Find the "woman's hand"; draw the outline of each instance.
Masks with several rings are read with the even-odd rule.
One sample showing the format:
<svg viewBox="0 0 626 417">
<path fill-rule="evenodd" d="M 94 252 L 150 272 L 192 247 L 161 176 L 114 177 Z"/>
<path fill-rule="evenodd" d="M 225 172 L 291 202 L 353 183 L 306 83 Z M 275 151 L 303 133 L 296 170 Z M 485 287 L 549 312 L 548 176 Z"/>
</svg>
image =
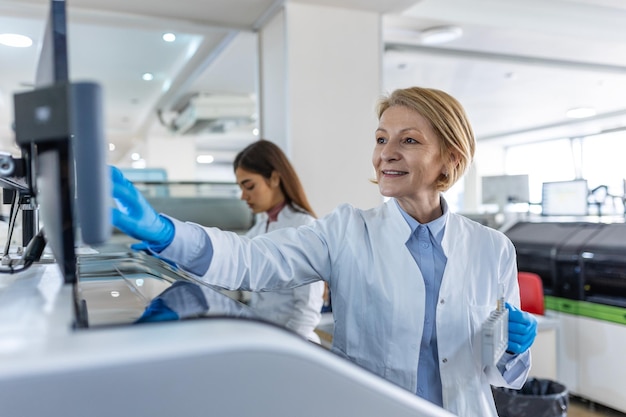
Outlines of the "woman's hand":
<svg viewBox="0 0 626 417">
<path fill-rule="evenodd" d="M 508 316 L 508 345 L 507 352 L 517 354 L 522 353 L 529 349 L 535 339 L 537 331 L 537 321 L 532 315 L 506 303 L 506 307 L 509 311 Z"/>
<path fill-rule="evenodd" d="M 122 173 L 118 168 L 110 166 L 113 195 L 118 208 L 112 208 L 112 219 L 113 225 L 126 234 L 134 238 L 148 243 L 151 249 L 158 252 L 168 246 L 174 238 L 175 230 L 173 223 L 165 217 L 157 213 L 144 197 Z"/>
</svg>

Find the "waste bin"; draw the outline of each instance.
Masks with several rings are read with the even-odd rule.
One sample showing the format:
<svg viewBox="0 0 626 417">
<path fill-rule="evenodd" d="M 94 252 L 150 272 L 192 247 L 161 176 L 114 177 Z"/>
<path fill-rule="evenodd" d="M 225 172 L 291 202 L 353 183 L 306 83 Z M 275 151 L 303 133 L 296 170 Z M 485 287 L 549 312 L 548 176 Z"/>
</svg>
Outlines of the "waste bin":
<svg viewBox="0 0 626 417">
<path fill-rule="evenodd" d="M 533 378 L 529 378 L 520 390 L 498 387 L 492 387 L 496 407 L 499 417 L 566 417 L 569 403 L 568 390 L 564 385 L 554 381 L 543 379 Z"/>
</svg>

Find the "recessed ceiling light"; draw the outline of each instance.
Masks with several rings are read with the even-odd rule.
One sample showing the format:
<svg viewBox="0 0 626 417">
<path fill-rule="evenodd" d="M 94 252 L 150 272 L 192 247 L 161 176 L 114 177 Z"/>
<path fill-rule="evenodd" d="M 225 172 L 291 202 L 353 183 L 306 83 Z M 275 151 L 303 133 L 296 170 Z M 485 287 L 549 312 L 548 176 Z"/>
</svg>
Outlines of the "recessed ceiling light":
<svg viewBox="0 0 626 417">
<path fill-rule="evenodd" d="M 29 47 L 34 43 L 29 37 L 23 35 L 6 33 L 4 34 L 0 34 L 0 44 L 7 46 L 14 47 L 19 47 L 23 48 L 25 47 Z"/>
<path fill-rule="evenodd" d="M 577 107 L 579 108 L 574 108 L 567 110 L 566 115 L 569 118 L 585 118 L 595 116 L 597 113 L 595 109 L 596 108 L 586 107 Z"/>
<path fill-rule="evenodd" d="M 149 72 L 142 74 L 142 79 L 146 81 L 150 81 L 154 79 L 154 75 L 151 73 L 147 73 Z"/>
<path fill-rule="evenodd" d="M 435 44 L 439 44 L 449 42 L 457 39 L 462 36 L 463 32 L 462 28 L 457 26 L 453 26 L 438 26 L 427 28 L 421 31 L 419 35 L 420 40 L 422 44 L 430 45 Z"/>
<path fill-rule="evenodd" d="M 162 35 L 162 39 L 166 42 L 174 42 L 176 39 L 176 35 L 172 33 L 165 33 Z"/>
<path fill-rule="evenodd" d="M 197 158 L 197 163 L 204 164 L 210 164 L 210 163 L 214 162 L 214 158 L 212 155 L 206 154 L 204 155 L 198 155 Z"/>
</svg>

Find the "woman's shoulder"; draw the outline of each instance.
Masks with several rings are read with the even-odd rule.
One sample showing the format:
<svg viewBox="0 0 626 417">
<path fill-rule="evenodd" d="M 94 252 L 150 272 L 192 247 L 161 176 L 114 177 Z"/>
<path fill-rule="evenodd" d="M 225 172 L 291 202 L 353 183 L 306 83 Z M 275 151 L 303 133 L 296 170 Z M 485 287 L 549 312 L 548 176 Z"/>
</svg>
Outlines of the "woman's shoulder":
<svg viewBox="0 0 626 417">
<path fill-rule="evenodd" d="M 461 214 L 450 212 L 448 221 L 461 227 L 473 230 L 473 231 L 480 232 L 490 233 L 493 231 L 497 231 L 484 225 Z"/>
<path fill-rule="evenodd" d="M 472 236 L 477 237 L 484 237 L 489 236 L 492 240 L 511 241 L 503 232 L 475 221 L 463 215 L 455 213 L 450 213 L 450 221 L 455 224 L 464 229 Z"/>
<path fill-rule="evenodd" d="M 385 205 L 382 205 L 366 209 L 359 208 L 349 203 L 344 203 L 339 205 L 327 215 L 322 218 L 328 221 L 334 221 L 338 220 L 344 222 L 356 221 L 361 222 L 368 222 L 378 218 L 382 211 L 386 210 Z"/>
<path fill-rule="evenodd" d="M 309 224 L 315 221 L 315 217 L 303 209 L 296 205 L 286 205 L 279 215 L 278 221 L 282 220 L 287 221 L 293 225 L 298 225 Z"/>
</svg>

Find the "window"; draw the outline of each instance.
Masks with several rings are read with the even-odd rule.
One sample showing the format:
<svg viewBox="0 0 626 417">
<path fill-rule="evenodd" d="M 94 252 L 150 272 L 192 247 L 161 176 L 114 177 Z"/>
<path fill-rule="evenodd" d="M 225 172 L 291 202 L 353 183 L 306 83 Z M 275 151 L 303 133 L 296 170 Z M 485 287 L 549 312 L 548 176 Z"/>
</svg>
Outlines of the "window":
<svg viewBox="0 0 626 417">
<path fill-rule="evenodd" d="M 582 144 L 583 166 L 583 177 L 588 180 L 590 188 L 592 189 L 600 185 L 607 185 L 610 194 L 622 196 L 623 192 L 623 180 L 626 176 L 626 132 L 617 132 L 615 133 L 588 137 L 584 139 Z"/>
<path fill-rule="evenodd" d="M 582 143 L 582 176 L 588 180 L 589 188 L 592 190 L 600 186 L 607 186 L 608 195 L 601 206 L 601 214 L 624 214 L 623 197 L 625 191 L 626 165 L 624 158 L 626 154 L 626 132 L 613 132 L 615 133 L 586 137 Z"/>
<path fill-rule="evenodd" d="M 531 203 L 540 203 L 542 196 L 542 186 L 543 182 L 565 181 L 575 179 L 576 168 L 574 162 L 571 139 L 561 139 L 522 145 L 510 146 L 505 153 L 505 174 L 510 175 L 529 174 L 529 195 Z"/>
</svg>

